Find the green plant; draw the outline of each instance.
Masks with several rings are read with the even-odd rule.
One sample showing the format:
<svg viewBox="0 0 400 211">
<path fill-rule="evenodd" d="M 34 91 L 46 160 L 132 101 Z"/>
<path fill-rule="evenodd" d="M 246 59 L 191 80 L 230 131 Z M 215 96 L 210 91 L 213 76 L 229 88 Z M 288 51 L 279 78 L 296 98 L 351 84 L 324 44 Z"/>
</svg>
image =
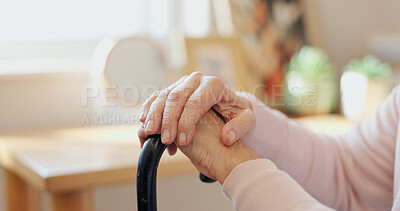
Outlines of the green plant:
<svg viewBox="0 0 400 211">
<path fill-rule="evenodd" d="M 386 78 L 390 76 L 392 70 L 390 66 L 386 63 L 381 62 L 380 60 L 370 55 L 366 55 L 362 60 L 357 60 L 353 59 L 344 67 L 343 71 L 349 71 L 358 72 L 363 74 L 370 78 Z"/>
<path fill-rule="evenodd" d="M 291 58 L 288 68 L 288 71 L 295 71 L 306 77 L 313 78 L 324 77 L 329 76 L 334 76 L 335 72 L 335 68 L 333 66 L 330 62 L 328 56 L 320 49 L 308 46 L 303 46 L 300 51 Z"/>
</svg>

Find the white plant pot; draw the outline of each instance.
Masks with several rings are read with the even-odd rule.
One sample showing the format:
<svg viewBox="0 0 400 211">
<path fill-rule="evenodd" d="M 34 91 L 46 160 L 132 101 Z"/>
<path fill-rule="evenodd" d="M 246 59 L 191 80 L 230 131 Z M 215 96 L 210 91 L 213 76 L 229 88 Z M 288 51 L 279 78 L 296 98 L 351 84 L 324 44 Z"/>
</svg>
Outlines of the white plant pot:
<svg viewBox="0 0 400 211">
<path fill-rule="evenodd" d="M 360 119 L 374 112 L 379 105 L 384 101 L 389 92 L 389 87 L 385 79 L 375 79 L 369 78 L 363 74 L 356 72 L 347 71 L 342 75 L 340 83 L 341 87 L 341 97 L 342 109 L 343 113 L 347 118 L 355 120 Z"/>
<path fill-rule="evenodd" d="M 293 71 L 288 74 L 286 78 L 285 109 L 289 112 L 298 115 L 309 115 L 326 114 L 332 112 L 336 108 L 338 96 L 337 90 L 337 86 L 336 82 L 334 78 L 315 78 L 313 79 L 305 77 L 295 71 Z"/>
</svg>

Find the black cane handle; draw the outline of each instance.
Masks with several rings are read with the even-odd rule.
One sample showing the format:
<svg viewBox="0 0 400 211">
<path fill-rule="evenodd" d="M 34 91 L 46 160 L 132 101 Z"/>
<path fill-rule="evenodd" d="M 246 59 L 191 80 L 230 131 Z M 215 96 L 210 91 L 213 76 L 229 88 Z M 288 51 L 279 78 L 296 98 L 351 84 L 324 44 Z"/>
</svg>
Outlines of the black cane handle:
<svg viewBox="0 0 400 211">
<path fill-rule="evenodd" d="M 139 158 L 137 172 L 137 202 L 139 211 L 156 211 L 157 207 L 156 194 L 157 196 L 156 187 L 156 182 L 157 170 L 159 162 L 163 153 L 167 146 L 162 143 L 161 140 L 160 135 L 151 135 L 144 144 Z"/>
<path fill-rule="evenodd" d="M 162 155 L 165 150 L 167 146 L 161 142 L 161 136 L 158 134 L 149 136 L 146 142 L 145 142 L 139 158 L 137 172 L 137 202 L 139 211 L 157 211 L 156 188 L 156 180 L 158 165 Z M 201 181 L 209 183 L 211 182 L 215 182 L 215 180 L 209 178 L 200 173 L 200 177 Z"/>
</svg>

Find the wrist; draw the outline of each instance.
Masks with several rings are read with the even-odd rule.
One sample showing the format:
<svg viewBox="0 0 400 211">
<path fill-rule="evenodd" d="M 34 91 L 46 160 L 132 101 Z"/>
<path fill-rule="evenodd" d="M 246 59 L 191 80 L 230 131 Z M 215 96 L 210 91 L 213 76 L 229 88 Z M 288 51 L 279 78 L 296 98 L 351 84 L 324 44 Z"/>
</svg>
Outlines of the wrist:
<svg viewBox="0 0 400 211">
<path fill-rule="evenodd" d="M 221 156 L 219 160 L 219 164 L 215 166 L 215 174 L 216 178 L 219 182 L 222 185 L 233 169 L 238 165 L 242 163 L 250 160 L 259 159 L 260 157 L 253 151 L 247 147 L 239 140 L 225 151 L 225 153 L 221 153 Z"/>
</svg>

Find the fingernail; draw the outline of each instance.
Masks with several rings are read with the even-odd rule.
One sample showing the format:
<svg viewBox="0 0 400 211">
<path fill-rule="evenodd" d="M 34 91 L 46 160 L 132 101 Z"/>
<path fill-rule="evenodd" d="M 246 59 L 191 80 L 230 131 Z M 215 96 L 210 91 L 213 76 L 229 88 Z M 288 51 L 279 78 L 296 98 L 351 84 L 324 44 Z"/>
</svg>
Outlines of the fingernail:
<svg viewBox="0 0 400 211">
<path fill-rule="evenodd" d="M 170 140 L 170 133 L 168 129 L 165 129 L 162 135 L 162 143 L 164 143 L 164 144 Z"/>
<path fill-rule="evenodd" d="M 154 121 L 153 120 L 149 120 L 146 126 L 146 131 L 148 132 L 153 130 L 154 128 Z"/>
<path fill-rule="evenodd" d="M 180 145 L 185 145 L 186 143 L 186 138 L 187 138 L 185 133 L 183 132 L 182 131 L 179 135 L 179 140 L 178 141 Z"/>
<path fill-rule="evenodd" d="M 236 136 L 234 131 L 232 130 L 229 132 L 228 132 L 227 136 L 229 140 L 230 143 L 232 144 L 235 140 Z"/>
<path fill-rule="evenodd" d="M 140 120 L 143 121 L 144 119 L 144 112 L 141 112 L 140 116 Z"/>
</svg>

